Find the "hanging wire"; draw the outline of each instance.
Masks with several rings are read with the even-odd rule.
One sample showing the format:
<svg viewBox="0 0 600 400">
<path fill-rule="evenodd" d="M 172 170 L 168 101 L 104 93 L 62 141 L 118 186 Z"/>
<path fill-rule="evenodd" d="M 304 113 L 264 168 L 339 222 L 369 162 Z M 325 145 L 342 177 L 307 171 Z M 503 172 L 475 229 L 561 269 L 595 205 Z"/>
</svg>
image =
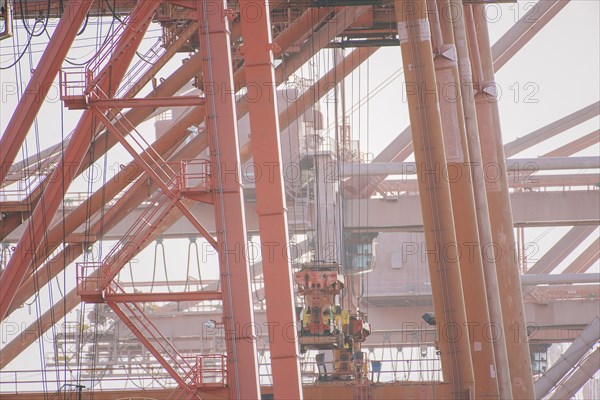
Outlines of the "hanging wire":
<svg viewBox="0 0 600 400">
<path fill-rule="evenodd" d="M 67 305 L 65 293 L 66 291 L 66 269 L 68 265 L 66 257 L 68 257 L 64 250 L 63 251 L 62 267 L 63 273 L 63 287 L 65 290 L 60 293 L 63 300 L 63 326 L 67 327 Z M 64 154 L 65 131 L 64 108 L 59 105 L 61 111 L 60 114 L 61 138 L 61 154 Z M 67 382 L 67 372 L 68 370 L 66 352 L 66 345 L 67 337 L 66 332 L 63 335 L 63 348 L 65 353 L 64 372 L 64 381 Z M 63 237 L 67 237 L 66 230 L 66 220 L 65 209 L 63 205 L 62 210 L 62 222 L 61 226 L 63 233 Z M 57 285 L 60 292 L 60 286 L 57 279 Z M 63 245 L 63 249 L 67 248 L 67 247 Z"/>
<path fill-rule="evenodd" d="M 15 59 L 10 65 L 4 67 L 0 66 L 0 70 L 7 70 L 12 68 L 20 62 L 22 58 L 30 47 L 33 36 L 34 35 L 29 35 L 25 46 L 22 51 Z M 13 40 L 13 46 L 14 54 L 17 54 L 17 51 L 15 47 L 15 40 Z M 34 24 L 34 28 L 36 27 L 37 21 Z M 18 31 L 17 29 L 17 35 L 14 37 L 18 37 Z"/>
<path fill-rule="evenodd" d="M 158 260 L 158 256 L 159 250 L 162 254 L 163 269 L 165 275 L 166 285 L 169 293 L 172 293 L 169 280 L 167 266 L 166 258 L 166 254 L 162 238 L 157 238 L 155 242 L 154 256 L 153 267 L 153 276 L 151 286 L 151 292 L 153 289 L 155 284 L 155 280 Z"/>
<path fill-rule="evenodd" d="M 75 61 L 66 56 L 64 61 L 71 65 L 76 66 L 84 66 L 88 64 L 97 57 L 97 53 L 99 49 L 104 48 L 106 45 L 108 40 L 112 37 L 111 33 L 115 28 L 114 24 L 116 23 L 114 17 L 111 21 L 108 31 L 103 36 L 102 31 L 102 23 L 98 24 L 97 31 L 100 30 L 100 33 L 97 32 L 96 39 L 97 43 L 95 48 L 88 53 L 92 55 L 86 60 L 81 62 Z M 98 38 L 101 37 L 105 37 L 100 45 Z"/>
<path fill-rule="evenodd" d="M 150 288 L 150 292 L 154 292 L 153 291 L 155 284 L 156 275 L 157 261 L 157 246 L 155 243 L 154 259 L 153 266 L 152 279 Z"/>
<path fill-rule="evenodd" d="M 367 57 L 366 64 L 367 71 L 366 76 L 366 115 L 366 153 L 370 155 L 370 103 L 370 59 Z M 370 273 L 366 272 L 362 275 L 362 291 L 361 298 L 364 294 L 366 289 L 365 311 L 368 316 L 369 310 L 369 279 Z M 371 258 L 372 268 L 375 269 L 375 248 L 374 237 L 371 241 Z M 366 214 L 366 226 L 370 226 L 369 216 L 370 214 L 369 206 L 370 202 L 367 201 Z M 371 160 L 366 160 L 370 163 Z M 394 366 L 394 371 L 397 369 Z"/>
<path fill-rule="evenodd" d="M 40 339 L 44 332 L 44 327 L 41 320 L 42 314 L 42 309 L 41 298 L 38 294 L 41 287 L 39 280 L 39 274 L 35 273 L 36 266 L 39 265 L 37 250 L 44 250 L 47 254 L 48 248 L 48 244 L 44 237 L 41 244 L 36 243 L 34 239 L 34 232 L 31 230 L 30 240 L 33 245 L 33 254 L 31 262 L 27 267 L 31 267 L 31 272 L 34 282 L 34 288 L 36 295 L 34 299 L 36 314 L 36 326 L 38 337 L 38 345 L 41 355 L 45 355 L 45 345 L 44 341 Z M 46 367 L 43 357 L 40 357 L 41 369 L 44 382 L 44 391 L 48 393 L 48 379 Z M 24 88 L 18 82 L 22 82 L 22 75 L 21 68 L 17 68 L 15 72 L 17 79 L 18 91 L 22 97 Z M 24 188 L 26 194 L 25 201 L 33 209 L 31 197 L 31 188 L 29 184 L 26 184 Z M 51 307 L 50 319 L 53 336 L 56 338 L 54 309 Z M 50 304 L 54 304 L 52 296 L 52 281 L 50 276 L 48 276 L 48 293 L 50 300 Z M 35 142 L 37 147 L 38 161 L 39 163 L 39 132 L 37 124 L 35 126 Z M 27 141 L 25 141 L 22 146 L 22 150 L 25 159 L 29 158 Z M 25 168 L 25 183 L 32 183 L 29 168 Z M 33 64 L 31 52 L 29 52 L 29 70 L 33 69 Z M 19 40 L 18 29 L 15 38 L 17 45 Z M 31 42 L 31 34 L 27 42 Z M 25 51 L 30 48 L 27 45 Z M 41 217 L 45 220 L 45 214 Z M 42 227 L 42 229 L 47 229 L 47 227 Z M 43 213 L 46 210 L 42 209 Z M 57 385 L 59 380 L 57 379 Z"/>
<path fill-rule="evenodd" d="M 203 288 L 203 281 L 201 271 L 200 259 L 199 250 L 195 237 L 190 237 L 188 246 L 187 259 L 186 280 L 185 282 L 184 291 L 188 291 L 189 280 L 190 278 L 191 256 L 192 250 L 193 248 L 196 256 L 196 262 L 197 268 L 200 287 Z"/>
<path fill-rule="evenodd" d="M 30 30 L 29 25 L 24 21 L 28 20 L 25 17 L 23 9 L 24 7 L 23 0 L 19 0 L 20 9 L 22 24 L 27 33 L 32 37 L 38 37 L 45 33 L 48 25 L 51 7 L 51 0 L 47 0 L 47 9 L 45 19 L 43 23 L 43 28 L 40 32 L 36 33 L 35 28 L 37 24 L 40 20 L 39 19 L 35 20 L 34 24 L 33 29 Z"/>
</svg>

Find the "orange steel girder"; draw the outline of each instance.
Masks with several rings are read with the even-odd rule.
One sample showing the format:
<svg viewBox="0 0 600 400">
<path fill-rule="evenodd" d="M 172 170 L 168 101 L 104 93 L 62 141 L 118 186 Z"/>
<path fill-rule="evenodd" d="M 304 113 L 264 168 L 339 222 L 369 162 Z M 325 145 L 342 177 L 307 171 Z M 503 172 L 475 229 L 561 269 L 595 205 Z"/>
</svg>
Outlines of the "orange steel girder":
<svg viewBox="0 0 600 400">
<path fill-rule="evenodd" d="M 505 160 L 496 94 L 493 89 L 495 81 L 487 22 L 482 15 L 484 11 L 483 6 L 473 5 L 470 13 L 472 33 L 476 33 L 478 48 L 478 66 L 473 65 L 473 70 L 479 68 L 478 91 L 475 98 L 482 154 L 482 162 L 486 165 L 496 165 L 501 174 L 497 182 L 486 182 L 486 188 L 493 241 L 505 256 L 495 258 L 505 330 L 510 329 L 514 335 L 514 340 L 506 340 L 510 371 L 513 398 L 518 399 L 534 398 L 533 381 L 527 336 L 527 331 L 519 271 L 517 264 L 513 245 L 515 242 Z"/>
<path fill-rule="evenodd" d="M 493 344 L 485 334 L 483 327 L 490 325 L 490 318 L 487 293 L 483 267 L 482 247 L 479 239 L 473 182 L 470 166 L 470 161 L 462 97 L 460 90 L 456 90 L 453 94 L 439 95 L 439 102 L 442 119 L 443 136 L 448 174 L 455 177 L 449 181 L 452 211 L 455 223 L 456 244 L 460 257 L 459 262 L 467 321 L 470 327 L 468 331 L 475 382 L 474 397 L 478 399 L 499 399 L 499 392 Z M 459 74 L 453 23 L 447 18 L 443 18 L 441 10 L 449 8 L 449 0 L 438 0 L 438 9 L 429 9 L 434 2 L 428 3 L 429 15 L 437 15 L 437 19 L 429 21 L 433 31 L 439 31 L 432 36 L 438 40 L 434 64 L 437 83 L 443 87 L 462 88 Z M 470 251 L 469 246 L 476 246 L 475 252 Z"/>
<path fill-rule="evenodd" d="M 249 0 L 241 2 L 241 25 L 244 38 L 243 51 L 247 82 L 252 83 L 255 88 L 260 88 L 261 94 L 256 100 L 248 103 L 252 149 L 255 168 L 260 168 L 261 178 L 256 180 L 257 206 L 263 262 L 264 287 L 267 306 L 267 320 L 270 328 L 269 335 L 269 344 L 275 397 L 279 399 L 302 399 L 301 375 L 297 344 L 297 331 L 289 326 L 295 327 L 294 289 L 292 282 L 290 259 L 287 248 L 288 230 L 284 185 L 283 181 L 279 123 L 278 119 L 276 85 L 273 65 L 271 29 L 269 14 L 264 0 Z"/>
<path fill-rule="evenodd" d="M 450 0 L 450 5 L 454 5 L 462 18 L 453 21 L 453 30 L 455 37 L 457 59 L 461 85 L 462 100 L 467 141 L 466 152 L 472 165 L 471 174 L 476 214 L 476 220 L 480 249 L 493 241 L 489 211 L 489 207 L 485 191 L 485 181 L 481 151 L 474 96 L 473 78 L 465 20 L 465 10 L 461 0 Z M 488 257 L 482 257 L 483 274 L 486 291 L 490 323 L 494 325 L 501 332 L 505 332 L 505 326 L 503 321 L 498 280 L 495 261 Z M 509 363 L 506 345 L 507 335 L 492 341 L 496 370 L 499 398 L 509 400 L 512 396 L 512 390 L 510 380 Z"/>
<path fill-rule="evenodd" d="M 81 118 L 71 139 L 65 150 L 63 160 L 52 173 L 52 177 L 42 194 L 42 198 L 36 207 L 29 221 L 26 229 L 0 279 L 0 320 L 4 319 L 17 291 L 25 276 L 27 270 L 33 261 L 33 257 L 38 247 L 42 244 L 51 220 L 56 212 L 65 193 L 75 176 L 75 172 L 79 167 L 96 130 L 95 121 L 91 112 L 86 110 Z M 109 84 L 114 86 L 119 84 L 141 41 L 155 11 L 160 3 L 156 1 L 148 1 L 137 5 L 130 17 L 130 29 L 126 29 L 116 45 L 115 51 L 111 56 L 112 64 L 102 70 L 110 70 L 110 74 L 104 74 L 99 86 L 101 90 L 105 90 Z"/>
<path fill-rule="evenodd" d="M 245 398 L 252 399 L 260 399 L 256 337 L 250 285 L 249 268 L 245 248 L 247 242 L 243 194 L 241 184 L 241 173 L 231 56 L 230 40 L 225 1 L 208 2 L 201 0 L 196 1 L 200 25 L 200 51 L 204 57 L 202 69 L 204 89 L 206 100 L 206 114 L 205 123 L 209 139 L 211 162 L 216 170 L 212 175 L 221 283 L 223 298 L 223 319 L 227 352 L 227 370 L 230 398 L 235 399 Z"/>
<path fill-rule="evenodd" d="M 33 123 L 41 107 L 49 89 L 56 77 L 59 69 L 79 30 L 94 0 L 69 1 L 45 52 L 36 68 L 4 133 L 0 139 L 0 185 L 3 183 L 27 134 Z"/>
<path fill-rule="evenodd" d="M 450 189 L 447 180 L 442 178 L 441 173 L 446 164 L 446 160 L 432 52 L 432 45 L 427 16 L 426 0 L 408 1 L 396 0 L 396 11 L 407 90 L 407 95 L 415 155 L 418 168 L 420 198 L 433 296 L 444 380 L 451 384 L 453 397 L 457 399 L 468 398 L 474 394 L 474 378 L 468 336 L 462 331 L 467 322 L 456 244 L 455 225 L 452 213 Z"/>
</svg>

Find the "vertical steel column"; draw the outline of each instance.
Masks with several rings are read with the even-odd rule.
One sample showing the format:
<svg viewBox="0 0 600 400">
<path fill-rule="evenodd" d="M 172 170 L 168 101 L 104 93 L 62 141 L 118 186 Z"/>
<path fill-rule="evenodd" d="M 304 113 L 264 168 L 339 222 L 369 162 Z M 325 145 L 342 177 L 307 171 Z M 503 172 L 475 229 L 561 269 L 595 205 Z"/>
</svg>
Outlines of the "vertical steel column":
<svg viewBox="0 0 600 400">
<path fill-rule="evenodd" d="M 462 0 L 450 0 L 450 13 L 447 17 L 451 18 L 456 48 L 462 101 L 471 170 L 479 236 L 480 250 L 493 243 L 488 204 L 486 195 L 484 174 L 474 97 L 473 78 L 470 62 L 463 6 Z M 502 400 L 512 400 L 508 357 L 506 347 L 506 336 L 504 328 L 496 268 L 494 257 L 490 257 L 490 250 L 482 259 L 489 315 L 491 324 L 489 328 L 490 338 L 493 344 L 499 394 Z M 499 332 L 501 335 L 493 335 L 492 332 Z"/>
<path fill-rule="evenodd" d="M 433 295 L 444 380 L 452 384 L 453 399 L 472 398 L 474 390 L 474 381 L 467 329 L 467 322 L 456 242 L 455 229 L 448 182 L 443 175 L 446 168 L 446 161 L 432 53 L 431 35 L 426 15 L 427 11 L 425 0 L 414 0 L 408 1 L 396 0 L 396 14 L 406 81 L 406 86 L 415 155 L 418 171 L 420 197 Z"/>
<path fill-rule="evenodd" d="M 42 245 L 51 221 L 55 214 L 84 157 L 97 129 L 95 120 L 91 111 L 86 109 L 77 125 L 74 133 L 66 148 L 62 159 L 53 172 L 30 219 L 13 255 L 0 279 L 0 321 L 4 319 L 19 287 L 23 280 L 38 248 Z M 118 86 L 136 52 L 139 45 L 159 4 L 158 0 L 139 3 L 132 13 L 129 26 L 120 38 L 108 64 L 111 73 L 105 75 L 98 85 L 101 90 L 106 90 L 109 84 Z"/>
<path fill-rule="evenodd" d="M 4 133 L 0 139 L 0 185 L 4 182 L 19 150 L 43 103 L 49 89 L 56 77 L 59 69 L 79 30 L 81 24 L 84 20 L 94 0 L 75 0 L 67 3 L 63 14 L 35 70 Z"/>
<path fill-rule="evenodd" d="M 248 90 L 256 92 L 255 100 L 248 102 L 252 150 L 256 174 L 255 179 L 257 202 L 256 212 L 258 213 L 263 265 L 265 296 L 267 304 L 267 318 L 269 329 L 269 344 L 275 399 L 303 399 L 299 361 L 297 351 L 297 332 L 295 326 L 295 311 L 290 259 L 287 245 L 288 235 L 287 217 L 283 177 L 275 77 L 273 64 L 271 28 L 269 11 L 265 0 L 242 0 L 240 14 L 242 31 L 244 39 L 243 52 Z"/>
<path fill-rule="evenodd" d="M 209 140 L 211 159 L 214 169 L 212 173 L 215 196 L 215 213 L 223 302 L 224 323 L 228 356 L 227 364 L 230 399 L 260 399 L 256 338 L 251 296 L 249 271 L 245 249 L 247 241 L 244 214 L 244 204 L 241 181 L 240 159 L 234 93 L 230 41 L 225 0 L 211 1 L 197 0 L 197 7 L 200 24 L 200 50 L 203 54 L 203 77 L 206 100 L 206 124 Z"/>
<path fill-rule="evenodd" d="M 475 381 L 474 397 L 478 399 L 498 399 L 499 395 L 493 346 L 489 336 L 490 320 L 477 222 L 472 175 L 469 167 L 470 163 L 460 82 L 456 53 L 455 39 L 451 21 L 445 13 L 450 9 L 448 0 L 438 0 L 436 9 L 436 1 L 428 2 L 429 14 L 438 20 L 430 22 L 434 25 L 438 24 L 441 36 L 434 62 L 437 81 L 440 88 L 439 99 L 445 151 L 452 206 L 463 290 L 464 294 L 467 320 L 469 325 L 468 330 Z"/>
<path fill-rule="evenodd" d="M 507 351 L 509 360 L 513 399 L 534 399 L 533 382 L 524 308 L 520 280 L 520 273 L 516 262 L 515 241 L 508 183 L 495 86 L 495 81 L 487 23 L 484 6 L 473 6 L 472 14 L 477 34 L 480 63 L 483 80 L 479 82 L 479 89 L 475 96 L 483 163 L 487 166 L 493 166 L 497 173 L 487 177 L 486 188 L 495 254 L 503 318 L 505 328 Z"/>
</svg>

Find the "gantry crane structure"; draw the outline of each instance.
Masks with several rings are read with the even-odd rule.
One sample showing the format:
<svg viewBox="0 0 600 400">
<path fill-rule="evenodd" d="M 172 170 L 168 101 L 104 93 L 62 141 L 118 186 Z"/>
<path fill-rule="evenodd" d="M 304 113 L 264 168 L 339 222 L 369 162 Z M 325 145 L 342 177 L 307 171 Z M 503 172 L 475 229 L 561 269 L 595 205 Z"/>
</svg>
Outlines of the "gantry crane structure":
<svg viewBox="0 0 600 400">
<path fill-rule="evenodd" d="M 513 157 L 524 150 L 599 116 L 598 102 L 504 145 L 495 74 L 570 2 L 545 0 L 535 4 L 492 46 L 484 9 L 495 1 L 447 0 L 278 0 L 119 0 L 3 1 L 0 39 L 11 37 L 18 21 L 58 20 L 0 139 L 0 240 L 4 241 L 0 279 L 0 315 L 3 322 L 64 270 L 74 269 L 72 290 L 42 312 L 36 322 L 13 334 L 0 351 L 0 368 L 5 367 L 82 303 L 93 304 L 94 339 L 84 343 L 83 316 L 73 328 L 53 335 L 53 366 L 75 371 L 74 378 L 59 378 L 51 390 L 63 399 L 73 392 L 85 398 L 191 398 L 526 399 L 572 395 L 597 371 L 597 345 L 598 274 L 586 273 L 599 259 L 597 238 L 559 274 L 551 274 L 583 241 L 594 237 L 600 219 L 598 173 L 574 174 L 563 171 L 600 168 L 599 156 L 571 157 L 599 143 L 598 129 L 534 159 Z M 393 46 L 402 60 L 410 125 L 373 159 L 356 148 L 346 114 L 344 80 L 383 46 Z M 163 291 L 144 290 L 156 284 L 118 278 L 145 247 L 168 236 L 196 236 L 218 256 L 218 280 L 174 283 Z M 80 117 L 75 129 L 63 142 L 18 162 L 17 157 L 52 85 L 58 83 L 62 107 Z M 124 148 L 131 159 L 98 189 L 69 205 L 69 186 L 114 147 Z M 402 346 L 418 346 L 425 366 L 418 380 L 409 369 L 404 380 L 379 383 L 381 350 L 397 348 L 396 363 Z M 87 63 L 66 62 L 75 41 L 92 18 L 112 18 L 114 24 Z M 335 55 L 332 68 L 294 93 L 293 107 L 280 101 L 283 85 L 324 50 Z M 525 227 L 567 226 L 572 228 L 529 269 L 527 262 Z M 88 391 L 81 380 L 106 381 L 121 369 L 129 370 L 125 382 L 148 377 L 155 386 L 137 389 L 117 385 Z M 411 288 L 387 280 L 392 269 L 407 264 L 406 254 L 427 256 L 410 267 L 428 278 L 413 278 Z M 19 376 L 2 375 L 2 398 L 41 398 L 49 394 L 45 374 L 46 393 L 18 390 Z M 566 355 L 547 372 L 539 367 L 544 349 L 557 342 L 573 342 Z M 335 98 L 333 145 L 325 140 L 320 102 L 329 95 Z M 248 232 L 258 234 L 262 257 L 259 270 L 248 258 Z M 142 123 L 155 115 L 165 122 L 154 142 L 142 132 Z M 152 24 L 159 24 L 162 37 L 143 57 L 140 48 Z M 95 242 L 116 240 L 110 251 L 95 259 L 87 251 Z M 375 262 L 374 240 L 390 262 L 386 271 Z M 308 351 L 316 368 L 310 376 L 300 354 Z M 286 163 L 295 163 L 300 180 L 288 181 Z M 190 54 L 176 69 L 168 62 L 178 53 Z M 262 357 L 267 354 L 269 383 L 265 384 Z M 321 352 L 333 350 L 334 359 L 330 366 Z M 88 357 L 90 372 L 81 367 L 82 353 Z M 291 133 L 297 120 L 303 121 L 302 132 Z M 264 296 L 258 307 L 252 298 L 259 292 Z M 205 330 L 214 342 L 206 345 Z M 546 373 L 534 384 L 535 373 Z"/>
</svg>

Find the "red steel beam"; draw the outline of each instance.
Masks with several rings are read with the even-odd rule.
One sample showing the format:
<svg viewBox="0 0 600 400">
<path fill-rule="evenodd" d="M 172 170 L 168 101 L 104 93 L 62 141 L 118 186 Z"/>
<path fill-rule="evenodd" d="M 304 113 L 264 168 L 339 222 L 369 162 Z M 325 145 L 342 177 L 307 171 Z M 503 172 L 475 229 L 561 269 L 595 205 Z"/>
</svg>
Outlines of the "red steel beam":
<svg viewBox="0 0 600 400">
<path fill-rule="evenodd" d="M 282 162 L 277 104 L 277 98 L 273 65 L 273 59 L 270 49 L 272 39 L 270 20 L 265 1 L 247 0 L 241 2 L 241 24 L 244 37 L 244 59 L 246 70 L 246 80 L 257 87 L 263 88 L 262 96 L 248 104 L 254 164 L 269 176 L 256 181 L 257 206 L 262 254 L 268 256 L 263 258 L 263 270 L 267 308 L 267 322 L 274 328 L 269 331 L 269 345 L 273 378 L 274 396 L 281 399 L 303 399 L 302 382 L 297 343 L 297 333 L 295 329 L 289 331 L 289 326 L 294 326 L 296 319 L 295 314 L 294 293 L 289 256 L 286 245 L 289 237 L 287 219 L 285 193 L 282 171 Z M 252 10 L 254 17 L 246 15 Z"/>
<path fill-rule="evenodd" d="M 61 162 L 53 172 L 48 185 L 42 193 L 42 197 L 29 221 L 26 229 L 16 249 L 0 279 L 0 320 L 4 319 L 17 291 L 25 276 L 33 260 L 34 254 L 42 244 L 51 220 L 58 209 L 64 195 L 75 176 L 75 172 L 81 164 L 83 158 L 91 142 L 96 125 L 92 113 L 86 110 L 81 118 L 72 137 L 65 151 Z M 134 56 L 155 11 L 160 3 L 156 1 L 148 1 L 139 4 L 131 15 L 130 29 L 126 29 L 116 45 L 115 52 L 111 55 L 110 76 L 102 80 L 100 87 L 105 90 L 108 85 L 118 85 L 128 66 Z"/>
<path fill-rule="evenodd" d="M 106 302 L 109 306 L 126 325 L 130 330 L 163 367 L 169 374 L 181 387 L 186 388 L 191 391 L 192 390 L 188 388 L 187 383 L 171 365 L 170 363 L 166 361 L 162 355 L 143 333 L 129 317 L 119 307 L 117 303 L 113 302 Z"/>
<path fill-rule="evenodd" d="M 40 61 L 35 70 L 4 133 L 0 139 L 0 185 L 4 182 L 19 150 L 41 107 L 50 87 L 56 78 L 58 71 L 74 40 L 94 0 L 77 0 L 68 2 L 63 15 L 44 52 Z"/>
<path fill-rule="evenodd" d="M 206 113 L 205 124 L 210 146 L 210 160 L 216 167 L 212 177 L 213 187 L 221 284 L 223 295 L 223 319 L 228 362 L 227 369 L 230 398 L 235 399 L 243 398 L 256 399 L 260 398 L 256 337 L 252 304 L 248 262 L 244 249 L 247 243 L 243 193 L 241 183 L 240 159 L 234 93 L 235 93 L 231 58 L 231 49 L 228 22 L 225 16 L 226 0 L 211 2 L 196 0 L 200 26 L 199 32 L 200 42 L 199 51 L 203 56 L 202 72 L 206 98 Z"/>
</svg>

